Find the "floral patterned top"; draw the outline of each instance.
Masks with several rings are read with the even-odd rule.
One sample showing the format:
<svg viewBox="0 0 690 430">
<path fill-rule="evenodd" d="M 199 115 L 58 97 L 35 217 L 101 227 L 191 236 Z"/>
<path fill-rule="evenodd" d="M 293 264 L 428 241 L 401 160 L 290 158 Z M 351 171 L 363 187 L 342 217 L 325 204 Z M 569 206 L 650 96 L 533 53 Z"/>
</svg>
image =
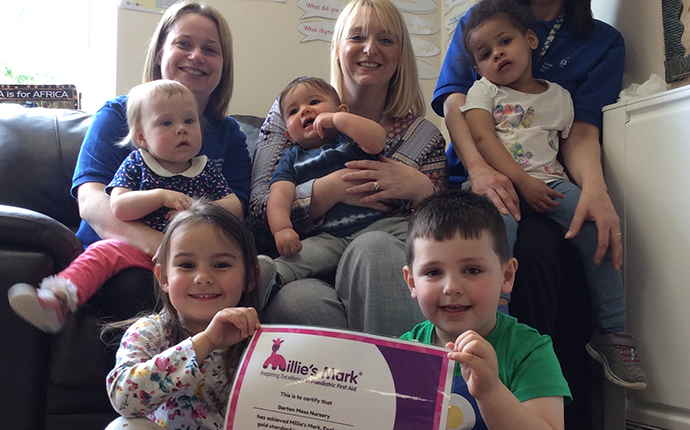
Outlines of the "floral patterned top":
<svg viewBox="0 0 690 430">
<path fill-rule="evenodd" d="M 164 428 L 172 430 L 215 430 L 223 428 L 224 416 L 231 385 L 223 368 L 223 351 L 214 351 L 199 364 L 190 337 L 176 345 L 172 345 L 170 339 L 164 337 L 162 315 L 152 315 L 138 320 L 125 332 L 116 356 L 116 365 L 107 378 L 107 388 L 112 405 L 123 417 L 130 418 L 147 417 Z"/>
</svg>

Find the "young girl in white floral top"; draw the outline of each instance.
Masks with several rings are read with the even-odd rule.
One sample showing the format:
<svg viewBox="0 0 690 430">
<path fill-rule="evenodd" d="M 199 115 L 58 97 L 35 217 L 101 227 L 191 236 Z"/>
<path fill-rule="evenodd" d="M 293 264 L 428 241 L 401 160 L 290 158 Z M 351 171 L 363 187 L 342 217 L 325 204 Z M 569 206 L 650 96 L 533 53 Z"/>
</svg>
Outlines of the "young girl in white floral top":
<svg viewBox="0 0 690 430">
<path fill-rule="evenodd" d="M 214 429 L 222 427 L 233 374 L 247 340 L 260 326 L 257 313 L 259 272 L 254 239 L 241 221 L 220 206 L 204 202 L 198 202 L 174 218 L 166 230 L 154 272 L 159 285 L 159 294 L 163 306 L 161 312 L 138 319 L 124 334 L 116 358 L 116 365 L 107 377 L 107 387 L 112 405 L 122 416 L 108 428 L 158 428 L 154 423 L 169 429 Z"/>
</svg>

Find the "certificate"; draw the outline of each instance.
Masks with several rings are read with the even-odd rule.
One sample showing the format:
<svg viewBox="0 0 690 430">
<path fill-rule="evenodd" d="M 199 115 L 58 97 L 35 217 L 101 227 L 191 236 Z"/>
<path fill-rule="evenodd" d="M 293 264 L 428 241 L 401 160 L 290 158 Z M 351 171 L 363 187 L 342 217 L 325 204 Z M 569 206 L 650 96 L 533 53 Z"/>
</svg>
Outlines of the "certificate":
<svg viewBox="0 0 690 430">
<path fill-rule="evenodd" d="M 445 350 L 439 347 L 347 331 L 299 326 L 265 325 L 253 336 L 238 367 L 230 396 L 226 417 L 225 429 L 322 430 L 430 430 L 445 429 L 453 371 Z"/>
</svg>

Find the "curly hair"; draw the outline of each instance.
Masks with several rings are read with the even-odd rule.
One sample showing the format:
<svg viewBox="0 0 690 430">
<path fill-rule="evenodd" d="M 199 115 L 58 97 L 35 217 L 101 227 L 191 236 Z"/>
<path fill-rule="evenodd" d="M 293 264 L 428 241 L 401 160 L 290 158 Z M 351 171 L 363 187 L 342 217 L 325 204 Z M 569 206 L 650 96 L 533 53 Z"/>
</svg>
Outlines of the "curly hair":
<svg viewBox="0 0 690 430">
<path fill-rule="evenodd" d="M 471 66 L 476 67 L 477 65 L 469 45 L 469 40 L 476 29 L 486 21 L 493 19 L 500 15 L 508 18 L 512 25 L 523 33 L 530 29 L 530 24 L 533 19 L 530 11 L 528 7 L 514 0 L 481 0 L 471 11 L 464 28 L 463 27 L 462 42 Z"/>
</svg>

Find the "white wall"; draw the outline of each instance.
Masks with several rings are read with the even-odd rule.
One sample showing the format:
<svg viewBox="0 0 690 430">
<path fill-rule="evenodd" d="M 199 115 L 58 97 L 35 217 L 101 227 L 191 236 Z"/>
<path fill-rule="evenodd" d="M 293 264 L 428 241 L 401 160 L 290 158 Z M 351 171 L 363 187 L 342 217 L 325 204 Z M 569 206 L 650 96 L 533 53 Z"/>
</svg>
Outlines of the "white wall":
<svg viewBox="0 0 690 430">
<path fill-rule="evenodd" d="M 113 1 L 89 0 L 89 38 L 87 60 L 82 64 L 88 76 L 97 77 L 97 79 L 84 79 L 85 85 L 78 88 L 82 95 L 82 110 L 94 112 L 102 106 L 103 102 L 117 94 L 116 83 L 117 70 L 116 65 L 117 57 L 111 54 L 116 51 L 116 39 L 114 35 L 117 30 L 117 17 L 116 10 L 117 4 Z"/>
<path fill-rule="evenodd" d="M 324 41 L 299 42 L 304 36 L 296 30 L 304 11 L 297 6 L 297 0 L 288 0 L 284 3 L 255 0 L 206 0 L 207 3 L 217 8 L 227 20 L 233 35 L 236 79 L 233 99 L 230 106 L 230 113 L 265 116 L 277 95 L 287 83 L 298 76 L 313 75 L 329 79 L 329 56 L 330 44 Z M 121 94 L 140 83 L 147 43 L 160 18 L 158 14 L 128 9 L 118 9 L 116 94 Z M 423 92 L 428 106 L 430 102 L 435 80 L 421 80 Z M 442 0 L 437 0 L 438 10 L 423 17 L 434 22 L 441 22 Z M 442 48 L 442 30 L 438 34 L 419 37 Z M 440 69 L 443 59 L 443 53 L 436 56 L 422 59 Z M 440 127 L 442 121 L 428 108 L 427 117 Z"/>
<path fill-rule="evenodd" d="M 304 36 L 296 30 L 303 12 L 297 5 L 297 0 L 288 0 L 284 3 L 258 0 L 206 0 L 226 17 L 233 33 L 235 54 L 236 79 L 235 92 L 229 112 L 264 116 L 278 93 L 286 83 L 295 77 L 308 74 L 328 78 L 329 44 L 323 41 L 299 42 Z M 633 83 L 643 83 L 652 72 L 664 77 L 663 31 L 661 13 L 661 0 L 591 0 L 595 17 L 616 27 L 626 39 L 626 56 L 624 88 Z M 109 97 L 124 93 L 140 82 L 147 43 L 161 15 L 157 14 L 120 8 L 117 13 L 117 45 L 115 91 L 107 95 L 111 87 L 103 89 L 98 95 L 103 97 L 102 102 Z M 442 54 L 422 59 L 440 70 L 448 37 L 442 21 L 447 18 L 446 1 L 436 0 L 438 8 L 435 12 L 421 16 L 438 24 L 441 30 L 433 35 L 419 37 L 441 48 Z M 435 80 L 421 80 L 422 88 L 428 107 L 435 85 Z M 427 107 L 427 117 L 446 133 L 442 121 Z M 105 59 L 98 69 L 104 71 L 113 70 Z M 108 75 L 102 72 L 106 83 Z"/>
<path fill-rule="evenodd" d="M 664 78 L 664 48 L 661 0 L 592 0 L 592 6 L 594 17 L 610 24 L 620 31 L 626 41 L 626 56 L 623 88 L 627 87 L 632 83 L 642 83 L 648 79 L 652 72 Z"/>
</svg>

